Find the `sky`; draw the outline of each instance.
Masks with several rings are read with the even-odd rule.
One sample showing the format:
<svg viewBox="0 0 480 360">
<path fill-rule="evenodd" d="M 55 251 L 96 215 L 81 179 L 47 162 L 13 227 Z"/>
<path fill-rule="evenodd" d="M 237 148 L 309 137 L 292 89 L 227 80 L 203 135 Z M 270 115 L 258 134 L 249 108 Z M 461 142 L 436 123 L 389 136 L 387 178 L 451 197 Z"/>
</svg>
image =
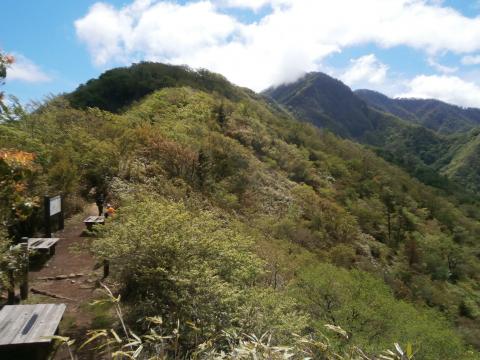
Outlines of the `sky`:
<svg viewBox="0 0 480 360">
<path fill-rule="evenodd" d="M 0 24 L 0 50 L 15 56 L 16 62 L 8 71 L 4 92 L 19 97 L 22 102 L 41 101 L 50 96 L 74 90 L 77 86 L 109 69 L 145 60 L 188 65 L 194 68 L 205 68 L 222 74 L 234 83 L 258 91 L 277 85 L 294 81 L 307 72 L 322 71 L 341 80 L 354 89 L 366 88 L 382 92 L 391 97 L 434 98 L 464 107 L 480 107 L 480 0 L 176 0 L 69 0 L 1 0 L 2 20 Z"/>
</svg>

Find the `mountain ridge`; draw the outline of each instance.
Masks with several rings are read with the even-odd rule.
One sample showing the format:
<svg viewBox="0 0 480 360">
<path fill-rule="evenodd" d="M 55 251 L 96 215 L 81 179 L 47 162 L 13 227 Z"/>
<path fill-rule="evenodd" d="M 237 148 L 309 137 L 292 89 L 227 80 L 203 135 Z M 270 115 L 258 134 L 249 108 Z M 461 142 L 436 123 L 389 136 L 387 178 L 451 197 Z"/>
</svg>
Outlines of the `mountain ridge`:
<svg viewBox="0 0 480 360">
<path fill-rule="evenodd" d="M 341 136 L 352 137 L 356 137 L 373 128 L 368 117 L 368 109 L 365 103 L 354 95 L 350 88 L 345 85 L 340 81 L 331 77 L 326 74 L 313 72 L 306 74 L 301 78 L 295 82 L 286 85 L 282 85 L 265 90 L 263 94 L 270 97 L 289 108 L 294 110 L 295 115 L 300 118 L 305 118 L 321 128 L 328 128 Z M 348 110 L 354 108 L 354 114 L 355 120 L 352 122 L 352 117 Z"/>
<path fill-rule="evenodd" d="M 465 108 L 435 99 L 397 98 L 393 99 L 385 95 L 375 91 L 364 89 L 355 90 L 355 94 L 371 106 L 383 111 L 391 113 L 401 118 L 424 126 L 442 134 L 452 134 L 458 132 L 465 132 L 470 130 L 475 127 L 480 125 L 480 109 L 471 107 Z"/>
<path fill-rule="evenodd" d="M 21 120 L 0 125 L 1 146 L 35 153 L 36 171 L 25 173 L 33 187 L 18 187 L 18 191 L 31 191 L 30 197 L 63 191 L 69 208 L 75 207 L 81 194 L 88 194 L 92 186 L 106 190 L 121 209 L 92 243 L 99 261 L 108 257 L 130 319 L 161 315 L 163 329 L 179 329 L 182 334 L 181 350 L 187 354 L 193 344 L 211 339 L 220 329 L 252 334 L 271 332 L 272 345 L 292 344 L 292 333 L 315 338 L 322 335 L 327 323 L 344 328 L 352 342 L 372 355 L 394 343 L 411 343 L 418 359 L 468 359 L 466 342 L 479 349 L 480 320 L 478 245 L 478 204 L 456 203 L 454 199 L 418 181 L 401 168 L 376 155 L 369 147 L 298 120 L 275 103 L 211 76 L 185 86 L 182 81 L 131 101 L 125 108 L 114 102 L 117 112 L 70 106 L 68 96 L 55 98 Z M 377 132 L 392 124 L 418 135 L 417 128 L 437 140 L 435 132 L 372 109 L 371 125 Z M 93 99 L 114 83 L 110 80 L 88 92 Z M 329 347 L 342 352 L 342 337 L 333 337 Z M 218 91 L 225 85 L 238 96 L 229 97 Z M 195 319 L 195 329 L 177 319 Z M 394 136 L 396 127 L 391 126 L 389 135 Z M 407 139 L 420 146 L 413 137 Z"/>
<path fill-rule="evenodd" d="M 418 100 L 395 101 L 380 93 L 368 90 L 354 91 L 340 81 L 332 78 L 326 74 L 313 72 L 308 74 L 295 82 L 266 90 L 264 94 L 283 105 L 298 118 L 312 123 L 317 126 L 328 129 L 337 134 L 374 147 L 378 153 L 391 162 L 401 166 L 426 184 L 436 186 L 448 191 L 453 190 L 463 192 L 462 185 L 468 192 L 480 189 L 480 181 L 468 182 L 465 177 L 455 173 L 455 169 L 463 169 L 462 173 L 469 172 L 475 173 L 476 169 L 468 170 L 468 166 L 449 167 L 448 159 L 459 158 L 455 156 L 453 149 L 460 151 L 459 144 L 466 141 L 467 132 L 475 128 L 470 120 L 469 127 L 464 126 L 465 134 L 458 130 L 452 134 L 446 134 L 440 131 L 436 131 L 434 126 L 425 126 L 419 116 L 427 113 L 425 109 L 411 104 L 418 105 Z M 441 104 L 440 112 L 445 107 L 450 110 L 464 110 L 460 108 L 436 101 L 420 101 L 420 104 Z M 317 114 L 329 114 L 335 125 L 323 121 Z M 467 114 L 480 114 L 480 109 L 468 109 Z M 467 178 L 478 179 L 477 175 L 473 174 Z M 453 116 L 449 113 L 443 117 L 449 119 Z M 355 131 L 342 131 L 353 127 Z M 337 116 L 340 110 L 343 116 Z M 475 164 L 474 160 L 469 162 Z"/>
</svg>

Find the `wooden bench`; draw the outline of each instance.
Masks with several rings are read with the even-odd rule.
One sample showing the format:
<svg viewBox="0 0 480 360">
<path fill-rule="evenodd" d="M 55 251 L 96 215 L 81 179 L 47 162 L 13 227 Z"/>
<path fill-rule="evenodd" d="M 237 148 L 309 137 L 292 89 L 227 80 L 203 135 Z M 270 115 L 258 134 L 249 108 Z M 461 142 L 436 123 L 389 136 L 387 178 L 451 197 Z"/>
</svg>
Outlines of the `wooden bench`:
<svg viewBox="0 0 480 360">
<path fill-rule="evenodd" d="M 0 313 L 0 359 L 30 359 L 43 360 L 47 358 L 52 350 L 52 341 L 49 337 L 53 336 L 58 333 L 59 324 L 62 318 L 66 308 L 66 304 L 38 304 L 34 305 L 10 305 L 4 306 Z"/>
<path fill-rule="evenodd" d="M 60 238 L 28 238 L 27 242 L 28 244 L 28 248 L 29 252 L 33 251 L 37 251 L 44 254 L 53 255 L 55 254 L 55 249 L 56 245 Z M 12 247 L 12 249 L 18 249 L 21 247 L 21 243 Z"/>
<path fill-rule="evenodd" d="M 55 253 L 55 249 L 57 242 L 61 239 L 57 238 L 29 238 L 28 241 L 28 246 L 29 250 L 32 250 L 45 253 L 45 252 L 49 254 L 50 255 L 54 255 Z"/>
<path fill-rule="evenodd" d="M 93 225 L 100 224 L 104 225 L 103 224 L 105 223 L 105 219 L 104 216 L 88 216 L 84 221 L 84 222 L 86 226 L 89 231 L 92 231 L 93 227 Z"/>
</svg>

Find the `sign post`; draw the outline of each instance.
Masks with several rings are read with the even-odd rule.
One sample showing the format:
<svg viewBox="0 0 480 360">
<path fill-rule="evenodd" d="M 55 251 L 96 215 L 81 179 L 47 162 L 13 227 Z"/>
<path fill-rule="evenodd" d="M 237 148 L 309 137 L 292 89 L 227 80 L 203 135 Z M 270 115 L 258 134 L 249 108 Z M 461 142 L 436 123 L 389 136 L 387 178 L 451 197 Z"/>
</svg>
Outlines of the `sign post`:
<svg viewBox="0 0 480 360">
<path fill-rule="evenodd" d="M 52 237 L 52 233 L 51 218 L 53 216 L 58 215 L 59 219 L 59 228 L 62 229 L 64 228 L 64 221 L 63 202 L 63 198 L 59 195 L 52 197 L 45 195 L 44 198 L 44 211 L 45 215 L 44 219 L 45 225 L 45 237 L 48 238 Z"/>
<path fill-rule="evenodd" d="M 20 299 L 25 301 L 28 297 L 29 289 L 28 281 L 29 263 L 29 259 L 28 238 L 24 237 L 20 246 L 22 251 L 21 255 L 22 277 L 20 285 Z"/>
<path fill-rule="evenodd" d="M 44 214 L 45 232 L 45 236 L 46 238 L 50 238 L 52 234 L 51 231 L 50 211 L 50 197 L 48 196 L 44 196 Z"/>
<path fill-rule="evenodd" d="M 64 199 L 62 195 L 60 201 L 60 206 L 59 223 L 59 229 L 62 230 L 64 229 Z"/>
<path fill-rule="evenodd" d="M 15 302 L 15 285 L 14 270 L 13 268 L 9 268 L 8 271 L 8 281 L 9 285 L 8 290 L 8 295 L 7 304 L 9 305 L 13 305 Z"/>
</svg>

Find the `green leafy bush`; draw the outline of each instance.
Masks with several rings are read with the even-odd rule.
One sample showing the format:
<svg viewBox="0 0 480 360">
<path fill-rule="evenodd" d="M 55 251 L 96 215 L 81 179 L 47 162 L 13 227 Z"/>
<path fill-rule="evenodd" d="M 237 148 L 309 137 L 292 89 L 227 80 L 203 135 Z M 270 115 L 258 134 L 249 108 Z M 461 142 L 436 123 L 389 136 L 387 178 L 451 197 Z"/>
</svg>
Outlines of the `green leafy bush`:
<svg viewBox="0 0 480 360">
<path fill-rule="evenodd" d="M 292 291 L 304 306 L 307 312 L 314 315 L 311 319 L 313 327 L 322 330 L 323 324 L 327 323 L 342 327 L 356 344 L 368 351 L 377 351 L 396 341 L 405 342 L 411 341 L 417 352 L 417 359 L 461 359 L 467 356 L 460 338 L 449 328 L 449 324 L 436 313 L 426 310 L 418 310 L 413 305 L 400 301 L 395 300 L 387 286 L 380 280 L 364 272 L 356 270 L 347 271 L 328 264 L 321 264 L 305 270 L 296 282 L 296 286 Z"/>
<path fill-rule="evenodd" d="M 295 303 L 255 286 L 256 280 L 261 271 L 262 261 L 253 253 L 253 239 L 243 227 L 234 221 L 209 211 L 187 209 L 185 205 L 154 198 L 144 198 L 123 206 L 113 226 L 108 229 L 104 236 L 94 242 L 93 247 L 98 259 L 109 259 L 113 274 L 120 282 L 125 300 L 131 305 L 131 316 L 160 315 L 172 330 L 179 320 L 182 324 L 191 323 L 198 331 L 188 327 L 182 329 L 185 339 L 192 344 L 205 340 L 222 330 L 232 329 L 255 332 L 268 329 L 279 336 L 296 331 L 301 331 L 304 318 L 295 312 Z"/>
</svg>

